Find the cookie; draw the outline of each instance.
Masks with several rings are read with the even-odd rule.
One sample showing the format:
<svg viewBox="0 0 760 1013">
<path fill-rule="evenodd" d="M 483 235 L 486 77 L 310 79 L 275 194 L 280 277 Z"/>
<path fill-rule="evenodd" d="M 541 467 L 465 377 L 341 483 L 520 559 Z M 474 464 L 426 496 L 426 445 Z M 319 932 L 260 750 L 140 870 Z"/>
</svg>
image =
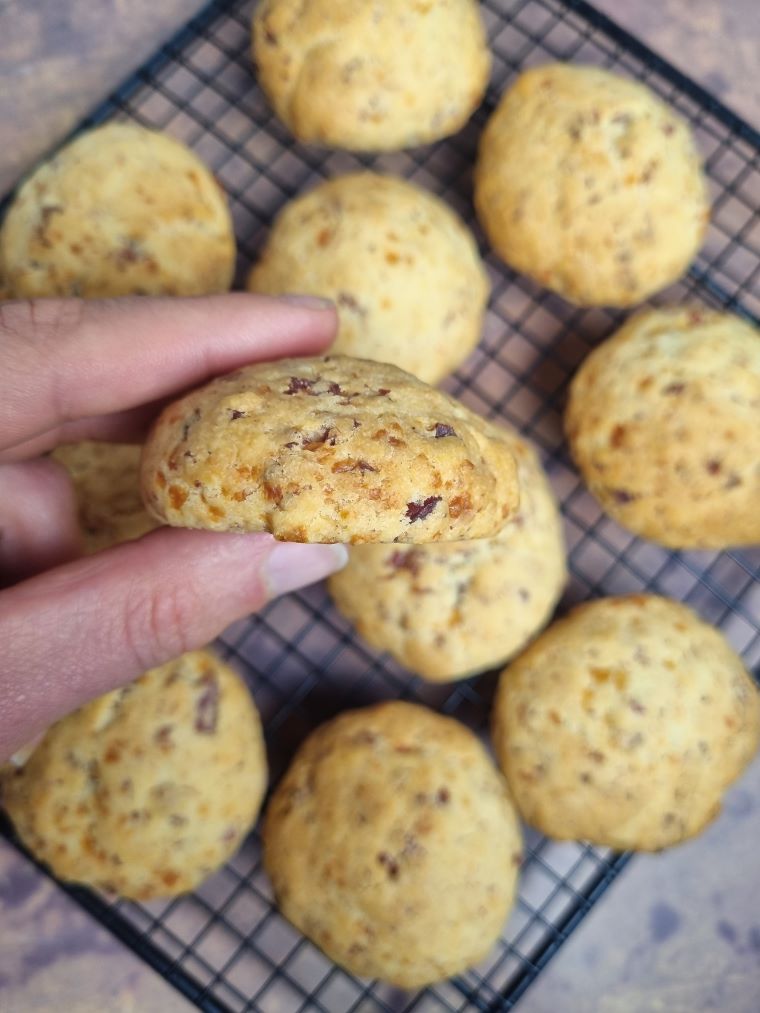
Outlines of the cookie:
<svg viewBox="0 0 760 1013">
<path fill-rule="evenodd" d="M 173 896 L 193 889 L 234 853 L 257 817 L 266 785 L 266 758 L 258 713 L 242 678 L 208 651 L 196 651 L 146 673 L 134 683 L 99 698 L 53 725 L 21 768 L 5 768 L 0 779 L 0 797 L 24 845 L 59 878 L 136 899 Z"/>
<path fill-rule="evenodd" d="M 213 381 L 164 409 L 146 442 L 141 469 L 144 500 L 155 516 L 171 525 L 219 530 L 270 531 L 278 539 L 299 542 L 418 542 L 483 537 L 497 533 L 517 509 L 519 499 L 514 458 L 502 431 L 445 394 L 426 385 L 394 366 L 340 356 L 258 363 Z"/>
<path fill-rule="evenodd" d="M 356 151 L 386 151 L 428 143 L 458 131 L 483 99 L 490 72 L 490 57 L 478 3 L 473 0 L 434 0 L 411 4 L 405 0 L 386 0 L 381 5 L 369 0 L 312 0 L 306 5 L 300 0 L 263 0 L 256 8 L 253 21 L 253 55 L 261 85 L 278 116 L 300 141 Z"/>
<path fill-rule="evenodd" d="M 699 833 L 720 812 L 722 795 L 756 753 L 760 732 L 760 697 L 741 661 L 719 633 L 682 604 L 655 596 L 636 595 L 602 599 L 580 606 L 541 635 L 502 675 L 493 709 L 493 743 L 518 808 L 527 822 L 553 838 L 589 841 L 610 848 L 650 851 L 672 846 Z"/>
<path fill-rule="evenodd" d="M 673 548 L 722 548 L 760 543 L 760 463 L 757 452 L 760 435 L 760 332 L 735 316 L 698 307 L 681 307 L 647 311 L 635 316 L 587 357 L 571 384 L 565 423 L 573 457 L 592 493 L 610 516 L 634 533 Z"/>
<path fill-rule="evenodd" d="M 456 974 L 483 958 L 499 935 L 513 900 L 522 847 L 519 827 L 503 781 L 476 736 L 458 722 L 407 702 L 392 702 L 346 713 L 316 730 L 302 746 L 273 796 L 264 823 L 264 864 L 283 914 L 337 963 L 357 976 L 383 979 L 405 988 L 415 988 Z"/>
<path fill-rule="evenodd" d="M 262 256 L 250 273 L 248 290 L 277 296 L 293 291 L 331 298 L 339 314 L 339 334 L 330 351 L 395 364 L 431 384 L 439 382 L 467 357 L 479 340 L 490 286 L 473 237 L 459 217 L 438 198 L 407 181 L 362 171 L 325 182 L 289 203 L 277 218 Z"/>
<path fill-rule="evenodd" d="M 482 135 L 475 174 L 475 204 L 481 223 L 496 252 L 510 266 L 579 305 L 631 306 L 680 278 L 702 244 L 709 216 L 709 202 L 700 160 L 688 125 L 645 86 L 596 67 L 557 63 L 534 68 L 522 73 L 501 99 Z"/>
<path fill-rule="evenodd" d="M 87 553 L 93 553 L 122 542 L 138 538 L 157 526 L 157 521 L 148 513 L 143 504 L 140 491 L 139 471 L 141 452 L 141 446 L 84 441 L 60 446 L 50 455 L 66 468 L 72 480 L 77 501 L 79 522 Z"/>
<path fill-rule="evenodd" d="M 460 679 L 503 663 L 521 649 L 547 621 L 566 582 L 565 553 L 560 516 L 555 498 L 533 448 L 515 432 L 504 431 L 517 464 L 520 510 L 495 538 L 458 542 L 432 543 L 401 550 L 387 545 L 362 545 L 351 548 L 347 567 L 329 579 L 328 588 L 339 610 L 356 625 L 358 633 L 374 647 L 387 651 L 405 667 L 431 681 Z"/>
<path fill-rule="evenodd" d="M 0 268 L 12 297 L 81 296 L 91 298 L 139 294 L 193 295 L 225 291 L 231 286 L 235 259 L 235 242 L 226 198 L 209 170 L 187 147 L 170 137 L 132 124 L 113 123 L 82 134 L 36 170 L 18 190 L 0 230 Z"/>
</svg>

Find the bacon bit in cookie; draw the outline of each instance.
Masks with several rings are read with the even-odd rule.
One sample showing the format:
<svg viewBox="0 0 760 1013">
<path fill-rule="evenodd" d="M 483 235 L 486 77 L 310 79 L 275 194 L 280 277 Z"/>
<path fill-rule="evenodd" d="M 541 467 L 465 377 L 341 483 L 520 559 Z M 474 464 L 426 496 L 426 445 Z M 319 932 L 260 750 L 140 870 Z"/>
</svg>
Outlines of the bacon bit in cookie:
<svg viewBox="0 0 760 1013">
<path fill-rule="evenodd" d="M 344 292 L 340 292 L 337 297 L 336 301 L 338 306 L 342 306 L 354 313 L 362 316 L 366 316 L 367 312 L 366 308 L 359 303 L 354 296 L 349 293 Z"/>
<path fill-rule="evenodd" d="M 247 416 L 247 413 L 245 411 L 236 409 L 230 409 L 229 411 L 231 420 L 236 420 Z"/>
<path fill-rule="evenodd" d="M 436 796 L 436 803 L 439 805 L 445 805 L 449 803 L 450 799 L 450 793 L 449 788 L 443 787 L 437 791 Z"/>
<path fill-rule="evenodd" d="M 635 713 L 641 714 L 646 712 L 646 708 L 641 702 L 634 698 L 630 698 L 629 703 L 630 709 Z"/>
<path fill-rule="evenodd" d="M 616 489 L 611 491 L 612 497 L 617 504 L 626 504 L 634 501 L 638 498 L 635 494 L 623 489 Z"/>
<path fill-rule="evenodd" d="M 166 487 L 167 482 L 166 478 L 162 472 L 158 471 L 156 473 L 156 484 L 162 489 Z"/>
<path fill-rule="evenodd" d="M 328 246 L 333 237 L 333 231 L 327 228 L 323 228 L 318 234 L 316 238 L 317 244 L 318 246 L 323 247 Z"/>
<path fill-rule="evenodd" d="M 278 505 L 282 502 L 283 496 L 282 488 L 278 485 L 264 482 L 263 487 L 264 494 L 267 499 L 278 504 Z"/>
<path fill-rule="evenodd" d="M 704 322 L 705 315 L 703 310 L 696 308 L 689 311 L 688 320 L 689 325 L 693 326 L 698 325 Z"/>
<path fill-rule="evenodd" d="M 173 887 L 179 881 L 179 874 L 172 870 L 166 870 L 161 873 L 161 880 L 164 885 L 169 888 Z"/>
<path fill-rule="evenodd" d="M 389 855 L 385 852 L 380 852 L 377 857 L 377 861 L 385 868 L 390 879 L 397 879 L 399 872 L 399 867 L 397 862 Z"/>
<path fill-rule="evenodd" d="M 441 423 L 437 423 L 430 429 L 434 429 L 435 438 L 442 438 L 457 435 L 453 427 L 447 424 Z"/>
<path fill-rule="evenodd" d="M 390 389 L 380 388 L 376 391 L 376 396 L 382 397 L 386 396 L 391 393 Z"/>
<path fill-rule="evenodd" d="M 197 684 L 203 687 L 196 703 L 194 729 L 202 734 L 211 734 L 216 731 L 218 716 L 219 688 L 216 676 L 212 671 L 207 671 L 197 680 Z"/>
<path fill-rule="evenodd" d="M 200 410 L 196 408 L 188 420 L 184 422 L 182 429 L 182 441 L 186 441 L 188 437 L 189 431 L 192 426 L 200 417 Z"/>
<path fill-rule="evenodd" d="M 680 382 L 675 382 L 670 384 L 669 384 L 663 389 L 663 393 L 667 395 L 680 395 L 685 389 L 685 384 Z"/>
<path fill-rule="evenodd" d="M 665 136 L 672 136 L 675 131 L 674 124 L 667 123 L 662 126 L 662 131 Z"/>
<path fill-rule="evenodd" d="M 154 733 L 154 740 L 160 749 L 167 750 L 173 747 L 171 739 L 173 725 L 168 725 L 163 725 Z"/>
<path fill-rule="evenodd" d="M 168 491 L 169 499 L 172 507 L 177 510 L 181 508 L 187 499 L 188 495 L 187 490 L 175 485 L 170 485 Z"/>
<path fill-rule="evenodd" d="M 416 502 L 409 502 L 407 505 L 406 515 L 412 524 L 418 520 L 424 520 L 429 516 L 441 500 L 441 496 L 430 496 L 420 503 Z"/>
<path fill-rule="evenodd" d="M 406 570 L 416 577 L 419 575 L 422 559 L 422 553 L 416 549 L 411 549 L 407 551 L 398 550 L 393 552 L 386 560 L 387 565 L 397 570 Z"/>
<path fill-rule="evenodd" d="M 302 439 L 302 445 L 304 449 L 311 451 L 317 450 L 321 446 L 327 444 L 331 446 L 335 446 L 337 441 L 337 435 L 332 427 L 325 427 L 322 431 L 312 434 L 303 434 Z M 290 447 L 296 444 L 285 444 Z"/>
<path fill-rule="evenodd" d="M 394 436 L 389 436 L 387 440 L 389 445 L 398 447 L 402 446 L 406 446 L 406 442 Z"/>
<path fill-rule="evenodd" d="M 741 485 L 743 480 L 736 474 L 732 473 L 728 478 L 724 485 L 724 489 L 731 489 Z"/>
<path fill-rule="evenodd" d="M 352 421 L 352 429 L 356 429 L 361 427 L 361 422 L 354 418 Z"/>
<path fill-rule="evenodd" d="M 337 396 L 342 396 L 348 398 L 355 396 L 354 394 L 346 394 L 337 382 L 330 382 L 327 387 L 327 391 L 332 395 Z"/>
<path fill-rule="evenodd" d="M 301 377 L 290 377 L 289 386 L 282 392 L 287 395 L 293 395 L 302 392 L 312 396 L 317 396 L 312 389 L 318 381 L 319 378 L 313 380 Z"/>
<path fill-rule="evenodd" d="M 449 501 L 449 516 L 455 519 L 459 517 L 466 512 L 472 510 L 472 501 L 468 494 L 454 497 Z"/>
<path fill-rule="evenodd" d="M 625 440 L 627 430 L 625 426 L 621 424 L 617 424 L 613 429 L 610 436 L 610 445 L 614 448 L 618 448 L 622 446 Z"/>
<path fill-rule="evenodd" d="M 379 470 L 364 460 L 347 459 L 335 463 L 331 469 L 333 473 L 344 473 L 357 471 L 362 472 L 376 472 Z"/>
<path fill-rule="evenodd" d="M 705 467 L 707 471 L 710 475 L 716 475 L 720 473 L 722 466 L 721 461 L 716 459 L 711 459 L 706 462 Z"/>
<path fill-rule="evenodd" d="M 270 27 L 266 26 L 264 32 L 264 37 L 266 42 L 270 45 L 278 45 L 278 39 Z"/>
</svg>

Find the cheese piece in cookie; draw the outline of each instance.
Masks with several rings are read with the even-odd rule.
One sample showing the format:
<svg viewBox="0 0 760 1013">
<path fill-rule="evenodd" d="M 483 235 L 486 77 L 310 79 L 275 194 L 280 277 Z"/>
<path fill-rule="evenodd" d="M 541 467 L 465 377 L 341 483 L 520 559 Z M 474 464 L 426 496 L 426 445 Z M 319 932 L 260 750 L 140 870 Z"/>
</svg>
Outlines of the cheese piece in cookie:
<svg viewBox="0 0 760 1013">
<path fill-rule="evenodd" d="M 521 852 L 521 834 L 504 782 L 476 736 L 460 723 L 408 702 L 392 702 L 343 714 L 315 731 L 303 744 L 273 796 L 265 818 L 264 861 L 281 912 L 332 959 L 355 975 L 386 980 L 405 988 L 416 988 L 461 972 L 485 956 L 500 933 L 514 897 Z"/>
<path fill-rule="evenodd" d="M 419 542 L 485 537 L 497 533 L 517 510 L 519 497 L 514 457 L 502 430 L 474 413 L 448 395 L 430 387 L 394 366 L 338 356 L 259 363 L 213 381 L 165 408 L 144 445 L 141 483 L 146 504 L 155 516 L 171 525 L 219 530 L 270 531 L 277 539 L 301 542 Z"/>
<path fill-rule="evenodd" d="M 24 845 L 60 878 L 139 900 L 172 896 L 192 890 L 235 852 L 258 815 L 267 780 L 266 758 L 259 715 L 243 680 L 209 651 L 194 651 L 145 674 L 137 681 L 98 698 L 51 726 L 22 767 L 6 767 L 0 778 L 0 797 Z"/>
<path fill-rule="evenodd" d="M 709 216 L 708 193 L 689 125 L 645 86 L 596 67 L 557 63 L 528 69 L 508 88 L 482 134 L 475 175 L 475 204 L 481 223 L 496 252 L 508 265 L 579 305 L 631 306 L 675 281 L 684 273 L 702 243 Z"/>
<path fill-rule="evenodd" d="M 289 203 L 277 217 L 261 258 L 250 273 L 248 289 L 273 296 L 296 292 L 331 298 L 339 314 L 339 333 L 331 351 L 357 357 L 393 363 L 429 383 L 438 383 L 464 360 L 479 340 L 490 286 L 473 237 L 459 217 L 439 198 L 404 180 L 365 171 L 331 179 Z"/>
<path fill-rule="evenodd" d="M 659 850 L 698 834 L 720 811 L 723 792 L 740 775 L 757 750 L 760 733 L 760 696 L 744 665 L 719 632 L 678 602 L 655 596 L 635 595 L 597 600 L 579 607 L 547 630 L 503 672 L 493 708 L 493 745 L 524 820 L 552 838 L 588 841 L 616 849 Z"/>
<path fill-rule="evenodd" d="M 408 0 L 309 0 L 261 0 L 253 17 L 253 53 L 260 83 L 278 116 L 300 141 L 356 151 L 386 151 L 428 143 L 454 133 L 462 127 L 483 98 L 490 73 L 490 54 L 477 0 L 425 0 L 411 4 Z"/>
<path fill-rule="evenodd" d="M 330 578 L 328 588 L 340 611 L 356 624 L 359 634 L 374 647 L 388 651 L 404 666 L 432 682 L 459 679 L 499 665 L 520 650 L 547 621 L 566 582 L 565 552 L 558 506 L 534 449 L 514 431 L 504 431 L 516 461 L 520 496 L 519 511 L 494 538 L 469 541 L 432 543 L 404 548 L 385 545 L 361 545 L 350 548 L 348 566 Z"/>
<path fill-rule="evenodd" d="M 760 543 L 760 331 L 738 317 L 695 306 L 649 310 L 636 315 L 588 356 L 571 383 L 565 425 L 573 457 L 587 485 L 609 515 L 634 533 L 673 548 L 722 548 Z"/>
<path fill-rule="evenodd" d="M 168 136 L 133 124 L 112 123 L 82 134 L 34 171 L 18 189 L 0 229 L 0 268 L 11 297 L 79 296 L 97 298 L 136 294 L 194 295 L 226 291 L 231 285 L 235 260 L 235 241 L 226 198 L 210 171 L 186 146 Z"/>
</svg>

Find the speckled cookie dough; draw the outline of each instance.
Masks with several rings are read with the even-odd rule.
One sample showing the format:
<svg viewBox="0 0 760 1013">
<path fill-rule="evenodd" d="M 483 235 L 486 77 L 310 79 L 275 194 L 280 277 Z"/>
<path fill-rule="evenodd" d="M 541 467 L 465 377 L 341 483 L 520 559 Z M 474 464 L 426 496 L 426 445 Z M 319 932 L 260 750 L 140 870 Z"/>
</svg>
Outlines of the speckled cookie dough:
<svg viewBox="0 0 760 1013">
<path fill-rule="evenodd" d="M 264 860 L 279 906 L 288 919 L 339 964 L 358 976 L 384 979 L 410 989 L 452 976 L 483 958 L 498 937 L 513 900 L 521 854 L 521 834 L 505 785 L 476 736 L 460 723 L 408 702 L 393 702 L 346 713 L 318 729 L 304 743 L 273 796 L 265 819 Z"/>
<path fill-rule="evenodd" d="M 91 298 L 139 294 L 195 295 L 225 291 L 231 286 L 235 259 L 235 241 L 225 196 L 207 167 L 184 145 L 167 136 L 132 124 L 112 123 L 81 135 L 42 165 L 20 186 L 0 230 L 0 269 L 11 297 L 81 296 Z"/>
<path fill-rule="evenodd" d="M 702 243 L 709 217 L 708 196 L 698 154 L 688 125 L 645 86 L 596 67 L 552 64 L 524 71 L 505 94 L 483 132 L 475 174 L 475 203 L 481 223 L 497 253 L 512 267 L 579 305 L 632 306 L 681 277 Z"/>
<path fill-rule="evenodd" d="M 65 467 L 70 474 L 77 500 L 79 524 L 87 553 L 93 553 L 122 542 L 138 538 L 156 527 L 158 523 L 147 511 L 141 499 L 139 475 L 141 447 L 136 445 L 102 443 L 89 441 L 59 446 L 51 456 Z"/>
<path fill-rule="evenodd" d="M 300 542 L 419 542 L 484 537 L 496 534 L 517 510 L 519 497 L 514 457 L 502 430 L 471 412 L 454 399 L 393 366 L 340 356 L 259 363 L 213 381 L 164 409 L 145 445 L 142 464 L 142 488 L 146 503 L 155 516 L 172 525 L 220 530 L 271 531 L 278 539 Z"/>
<path fill-rule="evenodd" d="M 370 0 L 264 0 L 257 5 L 253 21 L 253 54 L 261 84 L 278 116 L 299 140 L 327 146 L 362 151 L 392 150 L 428 143 L 458 131 L 483 99 L 490 72 L 490 56 L 477 0 L 385 0 L 382 5 Z"/>
<path fill-rule="evenodd" d="M 5 767 L 0 777 L 0 798 L 25 846 L 60 878 L 136 899 L 173 896 L 193 889 L 235 852 L 258 815 L 267 780 L 266 758 L 258 713 L 242 678 L 208 651 L 196 651 L 148 672 L 134 683 L 101 697 L 53 725 L 21 768 Z"/>
<path fill-rule="evenodd" d="M 566 416 L 566 429 L 573 457 L 588 486 L 608 514 L 635 533 L 674 548 L 723 548 L 760 543 L 760 332 L 737 317 L 696 306 L 646 311 L 630 319 L 616 334 L 591 352 L 572 382 Z"/>
<path fill-rule="evenodd" d="M 437 197 L 404 180 L 365 171 L 326 181 L 288 204 L 276 220 L 261 258 L 250 273 L 249 290 L 277 296 L 294 291 L 331 298 L 337 309 L 341 326 L 332 351 L 362 358 L 393 363 L 429 383 L 438 383 L 464 360 L 479 340 L 489 289 L 488 280 L 471 233 L 455 213 Z"/>
<path fill-rule="evenodd" d="M 434 543 L 401 549 L 386 545 L 357 545 L 350 550 L 348 566 L 329 579 L 329 590 L 340 611 L 355 623 L 358 631 L 372 646 L 389 651 L 401 664 L 432 682 L 458 679 L 501 664 L 522 648 L 547 621 L 566 582 L 565 550 L 557 503 L 533 447 L 511 430 L 504 431 L 516 461 L 520 496 L 520 510 L 495 538 L 461 542 Z"/>
<path fill-rule="evenodd" d="M 760 698 L 751 677 L 721 634 L 681 603 L 654 596 L 636 595 L 598 600 L 579 607 L 551 627 L 503 672 L 493 709 L 493 743 L 520 812 L 528 823 L 553 838 L 585 840 L 616 849 L 659 850 L 698 834 L 720 812 L 722 795 L 755 754 L 760 736 Z"/>
</svg>

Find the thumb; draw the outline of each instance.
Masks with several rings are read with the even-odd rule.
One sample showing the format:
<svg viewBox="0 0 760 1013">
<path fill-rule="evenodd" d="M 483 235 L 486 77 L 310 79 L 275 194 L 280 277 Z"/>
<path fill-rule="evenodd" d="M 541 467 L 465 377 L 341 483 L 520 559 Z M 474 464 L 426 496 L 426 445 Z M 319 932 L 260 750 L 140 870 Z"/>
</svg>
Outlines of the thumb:
<svg viewBox="0 0 760 1013">
<path fill-rule="evenodd" d="M 86 702 L 191 649 L 205 645 L 232 622 L 257 609 L 274 596 L 321 579 L 345 564 L 346 552 L 344 546 L 279 543 L 266 534 L 238 535 L 164 528 L 132 542 L 61 567 L 0 592 L 0 643 L 4 644 L 0 684 L 0 759 L 7 757 L 58 718 Z"/>
</svg>

